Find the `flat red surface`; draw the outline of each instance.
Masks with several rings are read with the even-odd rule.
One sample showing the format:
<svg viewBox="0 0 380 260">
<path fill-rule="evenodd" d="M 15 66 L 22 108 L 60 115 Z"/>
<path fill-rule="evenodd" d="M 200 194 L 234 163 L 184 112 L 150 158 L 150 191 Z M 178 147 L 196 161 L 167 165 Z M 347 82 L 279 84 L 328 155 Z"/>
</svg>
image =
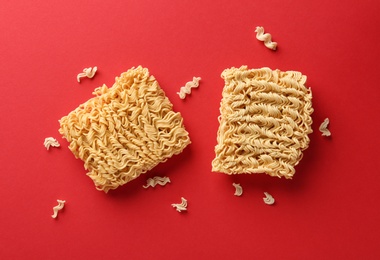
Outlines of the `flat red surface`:
<svg viewBox="0 0 380 260">
<path fill-rule="evenodd" d="M 380 2 L 376 0 L 346 1 L 331 0 L 309 1 L 257 0 L 235 1 L 159 1 L 155 0 L 127 1 L 2 1 L 0 5 L 0 61 L 1 89 L 0 102 L 1 124 L 0 259 L 380 259 L 379 242 L 380 223 L 379 208 L 380 195 L 379 122 L 379 51 Z M 182 153 L 128 184 L 107 194 L 96 190 L 91 179 L 87 177 L 81 161 L 74 158 L 58 131 L 60 118 L 91 97 L 93 89 L 103 84 L 112 86 L 115 77 L 132 67 L 140 65 L 147 67 L 156 78 L 173 104 L 175 111 L 181 112 L 193 143 Z M 220 76 L 223 69 L 247 65 L 251 68 L 269 67 L 275 69 L 300 71 L 308 77 L 307 85 L 313 90 L 314 122 L 310 145 L 297 169 L 293 180 L 278 179 L 263 174 L 232 176 L 211 172 L 211 162 L 214 157 L 221 94 L 224 83 Z M 279 45 L 275 53 L 255 39 L 255 26 L 263 26 Z M 175 92 L 194 76 L 202 77 L 201 85 L 182 101 Z M 169 176 L 172 182 L 164 187 L 158 186 L 153 189 L 143 189 L 146 179 L 156 175 Z M 85 67 L 99 66 L 97 75 L 78 84 L 75 78 Z M 43 145 L 44 138 L 52 135 L 61 142 L 61 147 L 47 151 Z M 330 118 L 331 138 L 322 137 L 318 127 L 326 117 Z M 180 214 L 171 207 L 171 203 L 179 203 L 182 196 L 188 200 L 188 212 Z M 56 219 L 50 218 L 57 199 L 66 199 L 66 206 Z M 274 206 L 266 206 L 261 199 L 266 190 L 277 200 Z M 245 191 L 242 197 L 235 197 L 232 182 L 239 182 Z"/>
</svg>

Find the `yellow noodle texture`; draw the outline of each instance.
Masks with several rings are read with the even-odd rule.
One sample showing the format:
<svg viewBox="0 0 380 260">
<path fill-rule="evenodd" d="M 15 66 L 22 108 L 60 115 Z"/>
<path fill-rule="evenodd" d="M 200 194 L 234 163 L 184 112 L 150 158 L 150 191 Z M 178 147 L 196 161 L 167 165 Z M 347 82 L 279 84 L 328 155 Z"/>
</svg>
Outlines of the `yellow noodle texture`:
<svg viewBox="0 0 380 260">
<path fill-rule="evenodd" d="M 308 136 L 312 131 L 312 94 L 310 89 L 305 86 L 306 76 L 297 71 L 288 71 L 272 70 L 268 68 L 254 69 L 248 69 L 246 65 L 239 68 L 233 68 L 224 70 L 221 76 L 225 81 L 220 107 L 219 126 L 215 151 L 216 156 L 212 162 L 212 171 L 230 174 L 255 173 L 265 173 L 271 176 L 284 177 L 290 180 L 295 173 L 295 167 L 303 157 L 302 151 L 308 147 L 310 141 Z"/>
<path fill-rule="evenodd" d="M 114 85 L 110 88 L 105 85 L 94 90 L 95 96 L 61 119 L 59 131 L 70 144 L 69 148 L 76 157 L 84 161 L 84 167 L 88 171 L 87 175 L 93 180 L 97 189 L 106 192 L 125 184 L 176 154 L 180 154 L 190 142 L 188 132 L 184 129 L 182 114 L 172 111 L 172 105 L 154 77 L 150 75 L 148 69 L 139 66 L 122 73 L 120 77 L 116 77 Z"/>
</svg>

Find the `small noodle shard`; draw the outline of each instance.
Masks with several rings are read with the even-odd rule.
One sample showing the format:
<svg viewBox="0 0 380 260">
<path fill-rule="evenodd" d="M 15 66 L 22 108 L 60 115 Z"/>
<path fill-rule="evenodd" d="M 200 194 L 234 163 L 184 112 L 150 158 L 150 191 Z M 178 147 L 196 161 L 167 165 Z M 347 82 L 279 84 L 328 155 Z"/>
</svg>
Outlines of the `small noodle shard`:
<svg viewBox="0 0 380 260">
<path fill-rule="evenodd" d="M 311 89 L 305 86 L 306 76 L 296 71 L 288 71 L 272 70 L 268 68 L 254 69 L 248 69 L 246 65 L 239 68 L 225 69 L 221 75 L 225 82 L 220 105 L 219 127 L 217 134 L 217 144 L 215 148 L 215 157 L 212 163 L 212 171 L 230 174 L 240 174 L 265 173 L 274 177 L 284 177 L 290 180 L 295 173 L 295 167 L 303 157 L 303 151 L 308 148 L 310 140 L 308 134 L 312 133 L 312 96 Z"/>
<path fill-rule="evenodd" d="M 331 136 L 331 133 L 327 127 L 328 127 L 329 123 L 329 118 L 326 118 L 322 124 L 321 124 L 319 128 L 320 132 L 322 132 L 322 136 Z"/>
<path fill-rule="evenodd" d="M 275 199 L 270 194 L 266 192 L 264 192 L 264 195 L 267 196 L 263 198 L 264 203 L 268 205 L 273 205 L 275 203 Z"/>
<path fill-rule="evenodd" d="M 79 73 L 77 76 L 77 80 L 80 84 L 80 79 L 85 77 L 89 78 L 93 78 L 94 77 L 97 70 L 97 66 L 93 67 L 92 69 L 92 67 L 86 68 L 83 70 L 83 73 Z"/>
<path fill-rule="evenodd" d="M 53 207 L 53 211 L 54 215 L 53 213 L 52 218 L 56 218 L 58 215 L 58 211 L 62 210 L 64 206 L 65 202 L 65 200 L 57 200 L 58 204 L 57 206 Z"/>
<path fill-rule="evenodd" d="M 171 203 L 172 207 L 177 208 L 175 209 L 179 212 L 183 211 L 187 211 L 187 200 L 185 198 L 181 197 L 181 201 L 183 201 L 179 204 L 172 204 Z"/>
<path fill-rule="evenodd" d="M 48 151 L 51 146 L 54 147 L 60 147 L 60 146 L 59 142 L 54 138 L 52 137 L 49 137 L 45 138 L 44 144 L 45 148 L 47 148 Z"/>
<path fill-rule="evenodd" d="M 177 93 L 181 99 L 185 99 L 186 95 L 191 93 L 191 88 L 198 88 L 199 84 L 199 81 L 202 79 L 199 77 L 193 77 L 193 80 L 186 83 L 185 86 L 181 87 L 179 92 L 177 92 Z"/>
<path fill-rule="evenodd" d="M 60 124 L 59 131 L 70 144 L 69 148 L 75 156 L 83 161 L 87 174 L 94 182 L 96 189 L 107 192 L 133 180 L 152 169 L 157 165 L 166 161 L 173 156 L 181 153 L 186 146 L 191 143 L 189 135 L 184 126 L 181 114 L 172 110 L 173 105 L 162 90 L 154 76 L 150 75 L 148 69 L 139 66 L 122 73 L 120 77 L 116 77 L 115 82 L 110 88 L 105 85 L 95 89 L 93 97 L 59 120 Z"/>
<path fill-rule="evenodd" d="M 155 177 L 147 179 L 147 184 L 142 186 L 146 189 L 149 187 L 154 187 L 158 184 L 159 185 L 164 186 L 168 183 L 171 183 L 170 178 L 165 176 L 166 177 L 162 177 L 156 176 Z"/>
<path fill-rule="evenodd" d="M 232 185 L 234 186 L 236 190 L 235 191 L 234 195 L 237 196 L 241 196 L 243 192 L 243 190 L 240 184 L 233 183 Z"/>
<path fill-rule="evenodd" d="M 264 33 L 264 28 L 259 26 L 257 26 L 255 31 L 257 34 L 256 33 L 256 37 L 259 41 L 263 41 L 265 46 L 270 49 L 275 50 L 276 50 L 277 46 L 277 42 L 272 42 L 271 37 L 272 37 L 271 34 L 267 33 Z"/>
</svg>

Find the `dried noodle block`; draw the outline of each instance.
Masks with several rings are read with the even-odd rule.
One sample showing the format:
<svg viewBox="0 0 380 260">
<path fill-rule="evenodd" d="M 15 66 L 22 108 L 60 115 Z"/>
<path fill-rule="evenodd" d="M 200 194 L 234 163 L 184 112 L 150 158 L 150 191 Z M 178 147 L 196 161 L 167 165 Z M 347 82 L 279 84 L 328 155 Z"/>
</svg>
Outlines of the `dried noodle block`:
<svg viewBox="0 0 380 260">
<path fill-rule="evenodd" d="M 221 76 L 225 81 L 220 108 L 219 127 L 217 135 L 217 144 L 215 148 L 216 156 L 212 163 L 212 171 L 230 174 L 253 173 L 264 173 L 274 176 L 291 179 L 295 172 L 294 168 L 302 158 L 302 151 L 308 147 L 309 143 L 308 134 L 312 133 L 312 120 L 311 115 L 313 111 L 311 100 L 312 96 L 311 90 L 305 86 L 306 77 L 299 72 L 274 70 L 267 68 L 249 70 L 245 65 L 239 68 L 225 69 Z"/>
<path fill-rule="evenodd" d="M 97 189 L 107 192 L 120 186 L 136 178 L 141 174 L 150 170 L 158 164 L 177 154 L 181 153 L 190 142 L 189 136 L 183 125 L 183 119 L 180 113 L 173 111 L 171 103 L 153 76 L 149 75 L 149 70 L 140 66 L 131 69 L 117 77 L 113 86 L 109 88 L 105 85 L 96 89 L 93 97 L 60 120 L 60 127 L 59 131 L 70 143 L 69 148 L 76 157 L 84 161 L 84 167 L 88 171 L 87 175 L 93 180 Z"/>
</svg>

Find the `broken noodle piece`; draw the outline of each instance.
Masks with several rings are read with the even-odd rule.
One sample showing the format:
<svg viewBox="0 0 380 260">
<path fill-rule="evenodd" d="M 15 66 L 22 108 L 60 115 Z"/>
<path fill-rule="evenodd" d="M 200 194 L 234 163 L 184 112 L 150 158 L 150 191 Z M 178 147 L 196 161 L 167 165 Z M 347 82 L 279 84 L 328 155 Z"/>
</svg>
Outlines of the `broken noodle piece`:
<svg viewBox="0 0 380 260">
<path fill-rule="evenodd" d="M 329 118 L 326 118 L 322 124 L 320 125 L 319 129 L 322 134 L 322 136 L 331 136 L 331 133 L 328 128 L 329 122 L 330 124 Z"/>
<path fill-rule="evenodd" d="M 256 37 L 259 41 L 263 41 L 265 46 L 270 49 L 275 50 L 276 50 L 277 46 L 277 42 L 272 42 L 272 38 L 271 34 L 267 33 L 264 33 L 264 28 L 259 26 L 257 26 L 255 31 L 256 33 Z"/>
<path fill-rule="evenodd" d="M 164 176 L 164 177 L 155 176 L 155 177 L 147 179 L 147 184 L 142 187 L 146 189 L 149 187 L 155 187 L 157 185 L 165 186 L 166 184 L 171 182 L 169 177 Z"/>
<path fill-rule="evenodd" d="M 50 147 L 60 147 L 60 145 L 59 143 L 55 138 L 51 137 L 47 137 L 46 139 L 45 137 L 44 145 L 47 150 L 49 150 Z"/>
<path fill-rule="evenodd" d="M 97 67 L 96 66 L 92 68 L 91 67 L 87 68 L 84 69 L 83 72 L 78 74 L 77 76 L 77 80 L 80 84 L 80 79 L 85 77 L 89 78 L 93 78 L 94 77 L 97 70 Z"/>
<path fill-rule="evenodd" d="M 183 197 L 181 197 L 181 201 L 180 205 L 179 203 L 170 204 L 172 205 L 172 207 L 176 208 L 176 209 L 178 212 L 187 211 L 187 200 Z"/>
<path fill-rule="evenodd" d="M 181 87 L 179 92 L 177 92 L 177 93 L 181 99 L 185 99 L 186 95 L 191 93 L 191 88 L 198 88 L 199 86 L 199 81 L 202 79 L 199 77 L 193 77 L 193 80 L 186 83 L 185 86 Z"/>
<path fill-rule="evenodd" d="M 66 201 L 64 200 L 58 200 L 60 199 L 57 200 L 58 204 L 57 206 L 53 207 L 53 213 L 52 218 L 57 218 L 58 214 L 58 211 L 62 210 L 64 207 Z"/>
<path fill-rule="evenodd" d="M 231 184 L 235 187 L 235 191 L 234 195 L 237 196 L 241 196 L 243 192 L 243 190 L 240 184 L 235 183 Z"/>
<path fill-rule="evenodd" d="M 271 196 L 268 192 L 264 192 L 265 197 L 263 199 L 264 203 L 268 205 L 273 205 L 275 202 L 275 200 L 272 195 Z"/>
</svg>

